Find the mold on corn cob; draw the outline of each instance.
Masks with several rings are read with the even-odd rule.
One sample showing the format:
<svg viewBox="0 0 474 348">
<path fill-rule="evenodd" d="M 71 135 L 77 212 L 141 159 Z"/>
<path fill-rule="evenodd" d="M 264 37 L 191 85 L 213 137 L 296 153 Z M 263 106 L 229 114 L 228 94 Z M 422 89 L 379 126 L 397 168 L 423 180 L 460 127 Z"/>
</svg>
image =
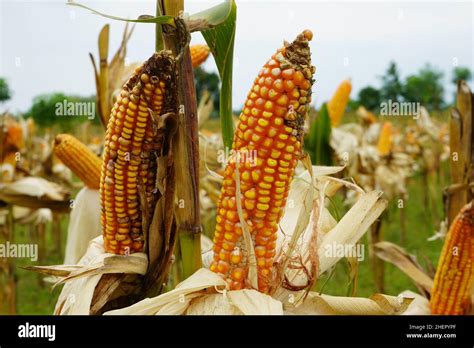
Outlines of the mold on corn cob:
<svg viewBox="0 0 474 348">
<path fill-rule="evenodd" d="M 105 249 L 109 253 L 124 254 L 143 251 L 147 226 L 144 222 L 149 221 L 151 212 L 159 193 L 156 186 L 157 157 L 161 155 L 164 135 L 162 130 L 157 130 L 157 119 L 175 105 L 175 60 L 167 50 L 155 54 L 140 67 L 135 72 L 122 89 L 113 107 L 107 128 L 100 183 L 102 213 L 101 218 Z"/>
<path fill-rule="evenodd" d="M 263 67 L 256 78 L 245 102 L 233 140 L 233 150 L 234 156 L 230 158 L 225 169 L 223 185 L 217 209 L 217 223 L 214 236 L 214 258 L 210 268 L 226 279 L 231 290 L 241 289 L 247 286 L 246 280 L 249 268 L 248 251 L 245 247 L 242 223 L 239 218 L 237 208 L 237 198 L 241 201 L 243 218 L 251 236 L 256 258 L 258 278 L 258 290 L 262 292 L 270 292 L 273 275 L 272 271 L 276 244 L 278 224 L 283 214 L 290 183 L 298 160 L 302 152 L 303 125 L 311 100 L 311 90 L 315 69 L 311 64 L 308 42 L 312 39 L 312 33 L 304 30 L 292 44 L 287 43 L 272 56 Z M 240 187 L 240 197 L 236 187 L 236 175 L 239 175 Z"/>
<path fill-rule="evenodd" d="M 207 45 L 197 44 L 195 45 L 190 46 L 190 51 L 192 64 L 193 68 L 195 68 L 199 66 L 206 61 L 210 53 L 210 49 Z"/>
<path fill-rule="evenodd" d="M 99 189 L 100 184 L 101 160 L 98 156 L 91 151 L 88 147 L 73 136 L 68 134 L 60 134 L 56 136 L 54 144 L 54 154 L 88 187 L 92 189 Z"/>
<path fill-rule="evenodd" d="M 468 313 L 471 303 L 471 288 L 474 278 L 474 208 L 472 202 L 464 206 L 456 217 L 447 233 L 445 242 L 441 254 L 434 281 L 430 303 L 432 314 L 451 315 L 460 315 Z"/>
</svg>

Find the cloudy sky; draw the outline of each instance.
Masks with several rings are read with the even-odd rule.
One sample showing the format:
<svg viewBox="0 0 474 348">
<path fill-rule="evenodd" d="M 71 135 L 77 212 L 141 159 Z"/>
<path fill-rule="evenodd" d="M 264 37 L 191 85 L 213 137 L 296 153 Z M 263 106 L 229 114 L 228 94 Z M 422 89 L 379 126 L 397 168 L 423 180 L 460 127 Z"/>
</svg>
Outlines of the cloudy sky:
<svg viewBox="0 0 474 348">
<path fill-rule="evenodd" d="M 315 35 L 311 45 L 314 65 L 317 69 L 315 89 L 315 102 L 319 104 L 330 97 L 340 81 L 350 77 L 354 87 L 353 94 L 368 84 L 378 86 L 378 78 L 385 70 L 391 60 L 396 61 L 403 77 L 415 73 L 427 62 L 444 72 L 448 98 L 452 95 L 451 74 L 454 65 L 474 67 L 473 23 L 474 13 L 472 2 L 445 1 L 399 2 L 377 1 L 267 1 L 261 0 L 237 1 L 238 11 L 234 73 L 234 108 L 241 106 L 254 78 L 262 65 L 282 43 L 283 39 L 290 41 L 304 29 L 311 29 Z M 97 36 L 104 23 L 111 23 L 111 37 L 110 52 L 116 52 L 125 23 L 112 21 L 76 7 L 66 6 L 66 0 L 41 1 L 0 0 L 0 75 L 6 78 L 15 95 L 5 106 L 12 111 L 25 111 L 30 107 L 33 96 L 55 92 L 90 96 L 95 93 L 94 79 L 88 51 L 97 56 Z M 141 14 L 153 14 L 155 0 L 111 0 L 77 1 L 100 11 L 123 17 L 134 18 Z M 128 58 L 131 62 L 142 61 L 150 56 L 154 48 L 154 29 L 152 24 L 138 24 L 128 47 Z M 216 4 L 221 1 L 186 0 L 186 12 L 193 13 Z M 216 71 L 213 60 L 209 59 L 203 68 Z M 205 42 L 200 34 L 193 34 L 193 43 Z"/>
</svg>

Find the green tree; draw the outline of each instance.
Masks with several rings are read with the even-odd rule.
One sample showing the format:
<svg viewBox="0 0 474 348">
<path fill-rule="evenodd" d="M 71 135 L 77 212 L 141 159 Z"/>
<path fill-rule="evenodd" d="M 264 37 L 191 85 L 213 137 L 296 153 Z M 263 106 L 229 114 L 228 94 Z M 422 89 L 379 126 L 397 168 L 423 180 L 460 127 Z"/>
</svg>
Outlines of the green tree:
<svg viewBox="0 0 474 348">
<path fill-rule="evenodd" d="M 212 116 L 219 116 L 219 101 L 220 81 L 219 76 L 215 73 L 211 73 L 206 71 L 199 67 L 194 69 L 194 73 L 196 89 L 196 96 L 199 101 L 204 90 L 208 91 L 212 97 L 214 101 L 214 108 Z"/>
<path fill-rule="evenodd" d="M 381 95 L 380 91 L 373 87 L 369 86 L 368 86 L 361 89 L 358 94 L 358 100 L 359 104 L 364 106 L 367 109 L 372 111 L 376 111 L 380 108 L 381 100 Z"/>
<path fill-rule="evenodd" d="M 62 93 L 41 95 L 34 98 L 33 103 L 30 109 L 27 113 L 28 116 L 33 118 L 38 125 L 45 127 L 58 126 L 61 130 L 68 131 L 72 130 L 79 124 L 83 122 L 92 122 L 100 125 L 95 103 L 95 97 L 88 97 L 68 96 Z M 93 116 L 90 112 L 94 112 Z"/>
<path fill-rule="evenodd" d="M 459 80 L 470 81 L 472 77 L 472 72 L 466 67 L 457 67 L 453 69 L 453 75 L 452 82 L 456 85 Z"/>
<path fill-rule="evenodd" d="M 401 101 L 402 92 L 403 88 L 400 78 L 398 69 L 396 63 L 392 61 L 389 66 L 385 74 L 379 78 L 382 80 L 382 86 L 380 90 L 381 98 L 386 101 L 391 100 L 394 102 L 398 102 Z"/>
<path fill-rule="evenodd" d="M 427 63 L 416 75 L 407 76 L 404 86 L 403 95 L 405 101 L 412 102 L 419 102 L 430 110 L 440 110 L 444 104 L 443 93 L 444 95 L 444 89 L 442 83 L 443 73 Z"/>
<path fill-rule="evenodd" d="M 0 102 L 3 102 L 9 100 L 11 97 L 11 92 L 7 83 L 5 79 L 4 78 L 0 78 Z"/>
</svg>

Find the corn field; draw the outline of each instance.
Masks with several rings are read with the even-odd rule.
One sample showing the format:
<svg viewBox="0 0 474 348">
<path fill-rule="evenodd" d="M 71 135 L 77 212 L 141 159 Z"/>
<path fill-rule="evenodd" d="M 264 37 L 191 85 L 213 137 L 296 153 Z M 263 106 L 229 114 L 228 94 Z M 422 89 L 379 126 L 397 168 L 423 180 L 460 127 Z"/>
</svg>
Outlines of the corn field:
<svg viewBox="0 0 474 348">
<path fill-rule="evenodd" d="M 209 7 L 194 3 L 189 13 L 187 0 L 159 0 L 151 3 L 153 14 L 134 16 L 144 3 L 138 1 L 126 16 L 116 15 L 113 6 L 76 0 L 60 5 L 73 13 L 75 26 L 93 22 L 100 27 L 92 38 L 81 35 L 91 53 L 83 52 L 92 96 L 91 114 L 98 116 L 64 126 L 82 104 L 67 98 L 56 106 L 52 125 L 46 125 L 32 113 L 22 113 L 0 104 L 0 314 L 99 315 L 473 315 L 474 289 L 474 166 L 474 99 L 468 78 L 456 80 L 455 102 L 437 110 L 420 100 L 411 117 L 386 116 L 386 95 L 376 108 L 362 102 L 359 79 L 349 68 L 334 86 L 324 83 L 330 70 L 320 57 L 333 54 L 325 43 L 327 32 L 311 21 L 291 20 L 282 38 L 255 23 L 255 40 L 262 40 L 262 47 L 242 47 L 237 30 L 241 22 L 248 24 L 248 11 L 239 12 L 240 4 L 233 0 L 218 2 Z M 252 71 L 251 84 L 237 83 L 247 70 Z M 137 54 L 136 41 L 147 50 L 146 56 Z M 251 66 L 243 68 L 243 56 L 251 56 Z M 350 55 L 351 46 L 341 43 L 341 50 Z M 141 30 L 152 28 L 144 43 Z M 365 74 L 378 75 L 367 65 Z M 331 90 L 327 97 L 319 92 L 326 89 Z M 279 42 L 270 50 L 267 43 Z"/>
</svg>

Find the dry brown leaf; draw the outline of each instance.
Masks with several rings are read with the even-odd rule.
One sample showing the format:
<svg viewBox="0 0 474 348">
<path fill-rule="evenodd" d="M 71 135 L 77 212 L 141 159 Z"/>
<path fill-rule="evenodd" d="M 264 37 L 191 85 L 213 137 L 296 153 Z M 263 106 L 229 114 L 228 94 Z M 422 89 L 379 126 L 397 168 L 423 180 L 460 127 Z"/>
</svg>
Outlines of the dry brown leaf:
<svg viewBox="0 0 474 348">
<path fill-rule="evenodd" d="M 287 310 L 288 314 L 309 315 L 313 315 L 317 314 L 322 315 L 388 315 L 401 314 L 406 310 L 413 299 L 405 297 L 397 297 L 379 294 L 374 295 L 370 298 L 352 297 L 340 297 L 314 293 L 310 293 L 308 297 L 302 304 L 295 308 Z"/>
<path fill-rule="evenodd" d="M 428 276 L 415 259 L 415 257 L 409 254 L 402 248 L 392 243 L 384 241 L 385 242 L 380 242 L 374 245 L 374 250 L 377 256 L 383 260 L 392 263 L 402 271 L 414 281 L 416 285 L 420 287 L 428 293 L 430 293 L 433 285 L 433 280 Z"/>
</svg>

